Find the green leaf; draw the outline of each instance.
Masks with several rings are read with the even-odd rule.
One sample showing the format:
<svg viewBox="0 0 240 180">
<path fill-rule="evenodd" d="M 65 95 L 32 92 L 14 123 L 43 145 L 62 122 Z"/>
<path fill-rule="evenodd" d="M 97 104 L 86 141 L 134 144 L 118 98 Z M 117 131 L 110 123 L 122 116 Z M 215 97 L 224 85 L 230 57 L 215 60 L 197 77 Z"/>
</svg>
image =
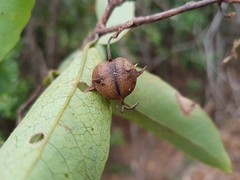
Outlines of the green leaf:
<svg viewBox="0 0 240 180">
<path fill-rule="evenodd" d="M 22 1 L 16 0 L 1 0 L 0 3 L 0 61 L 1 61 L 6 53 L 14 47 L 14 46 L 18 41 L 20 37 L 20 35 L 22 31 L 29 19 L 31 15 L 31 12 L 33 8 L 35 0 L 20 0 Z"/>
<path fill-rule="evenodd" d="M 126 104 L 131 105 L 139 101 L 140 103 L 134 111 L 126 111 L 121 115 L 115 107 L 113 107 L 114 114 L 120 115 L 136 123 L 154 133 L 158 136 L 168 141 L 181 150 L 195 158 L 205 163 L 223 170 L 228 173 L 231 172 L 231 164 L 228 156 L 224 148 L 218 131 L 208 116 L 200 107 L 192 101 L 182 96 L 173 88 L 159 78 L 145 71 L 138 79 L 137 86 L 131 95 L 125 100 Z"/>
<path fill-rule="evenodd" d="M 94 46 L 100 55 L 101 59 L 103 60 L 107 60 L 107 53 L 105 47 L 105 46 L 98 44 L 97 44 Z"/>
<path fill-rule="evenodd" d="M 121 24 L 126 22 L 134 18 L 135 4 L 135 2 L 126 1 L 120 6 L 118 6 L 114 9 L 107 22 L 106 27 L 110 27 L 112 26 Z M 95 6 L 97 18 L 98 20 L 101 19 L 104 12 L 107 6 L 108 2 L 107 0 L 106 1 L 100 0 L 96 0 L 96 6 Z M 110 33 L 101 37 L 97 43 L 106 45 L 109 39 L 114 33 Z M 113 43 L 121 39 L 129 30 L 128 28 L 119 34 L 118 38 L 112 40 L 111 43 Z"/>
<path fill-rule="evenodd" d="M 110 140 L 111 107 L 109 101 L 104 98 L 96 92 L 90 92 L 85 94 L 78 88 L 79 82 L 81 87 L 87 84 L 91 85 L 91 74 L 93 69 L 101 60 L 99 55 L 95 49 L 85 50 L 82 52 L 78 52 L 74 60 L 69 66 L 43 93 L 36 102 L 23 120 L 11 135 L 0 150 L 0 169 L 1 179 L 16 179 L 20 180 L 35 179 L 41 180 L 52 179 L 60 180 L 63 179 L 100 179 L 108 155 Z"/>
</svg>

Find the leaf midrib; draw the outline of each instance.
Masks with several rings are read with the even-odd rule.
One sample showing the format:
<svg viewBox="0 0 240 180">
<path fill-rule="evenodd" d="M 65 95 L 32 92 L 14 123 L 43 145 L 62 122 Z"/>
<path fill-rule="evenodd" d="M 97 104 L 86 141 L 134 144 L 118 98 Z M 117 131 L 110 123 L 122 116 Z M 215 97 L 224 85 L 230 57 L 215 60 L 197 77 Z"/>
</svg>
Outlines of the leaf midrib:
<svg viewBox="0 0 240 180">
<path fill-rule="evenodd" d="M 87 54 L 90 47 L 95 41 L 96 40 L 95 38 L 94 42 L 90 42 L 90 43 L 86 45 L 83 51 L 83 55 L 82 60 L 80 67 L 79 73 L 74 84 L 72 89 L 67 99 L 62 108 L 59 112 L 59 113 L 56 118 L 49 132 L 39 151 L 37 152 L 39 152 L 36 157 L 32 164 L 30 166 L 29 170 L 26 174 L 26 176 L 22 179 L 25 180 L 26 180 L 32 172 L 35 166 L 39 160 L 43 151 L 47 144 L 55 128 L 60 120 L 61 117 L 66 108 L 74 94 L 76 90 L 81 77 L 83 72 L 84 66 L 86 62 L 87 58 Z"/>
</svg>

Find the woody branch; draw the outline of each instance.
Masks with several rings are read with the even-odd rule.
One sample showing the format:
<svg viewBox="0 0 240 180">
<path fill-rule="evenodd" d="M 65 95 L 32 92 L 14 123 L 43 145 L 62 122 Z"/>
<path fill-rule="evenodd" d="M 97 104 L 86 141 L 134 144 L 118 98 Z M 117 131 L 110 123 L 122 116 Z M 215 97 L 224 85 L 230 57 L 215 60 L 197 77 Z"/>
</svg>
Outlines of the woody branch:
<svg viewBox="0 0 240 180">
<path fill-rule="evenodd" d="M 240 0 L 205 0 L 194 2 L 196 1 L 191 1 L 179 7 L 175 8 L 159 13 L 151 15 L 133 18 L 133 19 L 126 22 L 125 23 L 110 27 L 105 27 L 106 23 L 114 8 L 122 3 L 125 0 L 109 0 L 109 2 L 104 14 L 102 18 L 100 19 L 90 37 L 85 40 L 82 46 L 82 47 L 88 42 L 92 40 L 95 36 L 95 34 L 99 34 L 99 37 L 105 34 L 113 32 L 116 32 L 115 37 L 117 37 L 124 29 L 128 29 L 140 26 L 144 24 L 148 24 L 153 22 L 158 21 L 169 18 L 178 14 L 196 9 L 214 4 L 218 3 L 217 4 L 221 7 L 221 3 L 226 3 L 231 4 L 236 3 L 240 3 Z M 226 16 L 228 15 L 222 14 Z"/>
</svg>

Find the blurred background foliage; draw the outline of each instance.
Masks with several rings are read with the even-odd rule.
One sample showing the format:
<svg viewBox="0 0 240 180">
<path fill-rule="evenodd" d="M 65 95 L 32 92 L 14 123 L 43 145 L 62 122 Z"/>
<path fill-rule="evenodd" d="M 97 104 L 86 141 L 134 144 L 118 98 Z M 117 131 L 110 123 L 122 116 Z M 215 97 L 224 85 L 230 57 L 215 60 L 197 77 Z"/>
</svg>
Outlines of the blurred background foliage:
<svg viewBox="0 0 240 180">
<path fill-rule="evenodd" d="M 222 66 L 223 59 L 231 53 L 233 41 L 240 37 L 239 25 L 240 21 L 240 5 L 223 5 L 223 10 L 227 12 L 237 12 L 236 16 L 230 19 L 224 18 L 218 10 L 218 6 L 215 4 L 210 6 L 184 13 L 170 18 L 133 29 L 118 42 L 111 46 L 113 57 L 121 56 L 126 57 L 134 63 L 138 62 L 140 66 L 148 65 L 148 70 L 158 75 L 177 89 L 184 95 L 196 101 L 203 106 L 219 127 L 225 132 L 225 127 L 231 129 L 232 125 L 236 126 L 236 120 L 239 116 L 240 111 L 239 59 Z M 94 0 L 42 0 L 36 2 L 30 21 L 24 30 L 21 39 L 12 51 L 5 56 L 5 60 L 0 63 L 0 141 L 6 139 L 15 127 L 18 109 L 37 88 L 42 85 L 43 80 L 51 69 L 56 69 L 63 59 L 81 46 L 82 42 L 95 27 L 96 21 Z M 176 163 L 183 159 L 183 155 L 178 153 L 172 146 L 155 138 L 152 134 L 127 121 L 114 117 L 112 131 L 110 157 L 103 179 L 117 179 L 116 174 L 126 174 L 123 179 L 155 179 L 155 177 L 162 177 L 168 179 L 175 179 L 174 172 L 182 171 L 183 167 Z M 136 16 L 143 16 L 160 12 L 185 4 L 188 0 L 136 0 Z M 222 139 L 229 139 L 229 134 L 225 135 Z M 184 167 L 188 165 L 187 160 L 183 161 Z M 162 167 L 164 172 L 159 172 L 157 168 Z M 164 161 L 164 156 L 172 158 Z M 157 160 L 161 164 L 156 164 Z M 172 169 L 167 172 L 167 168 Z"/>
</svg>

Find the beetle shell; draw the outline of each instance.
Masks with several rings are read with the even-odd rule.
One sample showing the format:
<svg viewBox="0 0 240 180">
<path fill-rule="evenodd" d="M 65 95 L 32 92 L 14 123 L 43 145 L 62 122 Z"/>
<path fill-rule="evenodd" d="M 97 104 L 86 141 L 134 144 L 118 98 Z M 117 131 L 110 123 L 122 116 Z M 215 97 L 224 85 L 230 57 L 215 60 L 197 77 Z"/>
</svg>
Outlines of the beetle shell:
<svg viewBox="0 0 240 180">
<path fill-rule="evenodd" d="M 103 96 L 109 99 L 116 100 L 121 100 L 128 96 L 134 89 L 137 81 L 138 73 L 136 70 L 135 66 L 128 60 L 124 58 L 119 57 L 109 62 L 109 61 L 99 63 L 95 68 L 92 75 L 92 83 L 95 89 Z"/>
</svg>

